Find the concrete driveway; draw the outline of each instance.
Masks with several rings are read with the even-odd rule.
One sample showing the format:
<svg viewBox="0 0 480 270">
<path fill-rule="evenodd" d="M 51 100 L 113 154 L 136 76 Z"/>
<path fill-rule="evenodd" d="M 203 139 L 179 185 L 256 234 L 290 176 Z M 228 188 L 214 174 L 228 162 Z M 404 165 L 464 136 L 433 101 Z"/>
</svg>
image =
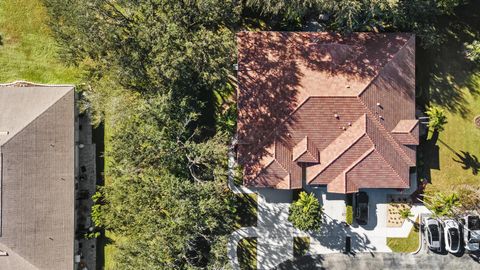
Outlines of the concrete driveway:
<svg viewBox="0 0 480 270">
<path fill-rule="evenodd" d="M 323 255 L 305 256 L 293 261 L 287 261 L 274 268 L 279 270 L 316 269 L 333 269 L 337 270 L 366 269 L 370 270 L 383 269 L 393 269 L 391 270 L 403 269 L 480 269 L 480 263 L 479 254 L 465 255 L 461 257 L 457 257 L 450 254 L 446 255 L 430 254 L 413 255 L 397 253 L 363 253 L 354 255 L 334 254 Z"/>
</svg>

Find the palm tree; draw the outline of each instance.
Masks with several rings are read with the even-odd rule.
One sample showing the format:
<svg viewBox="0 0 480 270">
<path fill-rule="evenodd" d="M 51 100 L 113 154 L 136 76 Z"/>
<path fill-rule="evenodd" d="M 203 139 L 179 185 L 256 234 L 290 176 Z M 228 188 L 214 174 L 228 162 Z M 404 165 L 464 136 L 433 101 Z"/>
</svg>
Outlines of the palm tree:
<svg viewBox="0 0 480 270">
<path fill-rule="evenodd" d="M 444 110 L 437 106 L 430 106 L 429 108 L 428 106 L 426 113 L 429 117 L 429 127 L 434 130 L 432 131 L 436 131 L 440 132 L 444 130 L 444 126 L 447 122 L 447 119 Z"/>
<path fill-rule="evenodd" d="M 460 199 L 457 193 L 446 194 L 439 192 L 432 196 L 428 195 L 425 195 L 425 199 L 424 203 L 435 215 L 440 216 L 453 216 L 455 210 L 461 206 Z"/>
</svg>

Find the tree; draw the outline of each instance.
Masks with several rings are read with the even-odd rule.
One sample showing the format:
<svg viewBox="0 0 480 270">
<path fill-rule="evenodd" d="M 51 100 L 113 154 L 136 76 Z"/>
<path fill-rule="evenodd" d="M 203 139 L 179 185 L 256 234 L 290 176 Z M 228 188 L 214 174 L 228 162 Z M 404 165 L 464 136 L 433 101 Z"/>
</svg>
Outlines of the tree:
<svg viewBox="0 0 480 270">
<path fill-rule="evenodd" d="M 319 21 L 323 29 L 327 30 L 343 32 L 366 31 L 393 31 L 414 32 L 421 37 L 421 44 L 425 46 L 438 45 L 442 40 L 439 32 L 433 24 L 439 16 L 453 13 L 454 8 L 461 4 L 463 0 L 427 1 L 420 0 L 404 1 L 349 0 L 330 1 L 326 0 L 295 0 L 291 1 L 273 0 L 246 0 L 246 6 L 261 13 L 273 22 L 278 22 L 273 28 L 278 27 L 282 30 L 289 29 L 294 25 L 299 29 L 310 20 Z"/>
<path fill-rule="evenodd" d="M 321 227 L 323 216 L 323 210 L 318 200 L 313 193 L 307 193 L 303 191 L 299 193 L 299 199 L 291 204 L 289 214 L 288 220 L 293 223 L 294 226 L 302 230 L 309 231 L 318 231 Z"/>
<path fill-rule="evenodd" d="M 429 117 L 429 127 L 435 131 L 439 131 L 439 132 L 444 130 L 444 126 L 447 122 L 447 119 L 444 110 L 437 106 L 430 106 L 429 108 L 428 106 L 426 113 Z"/>
<path fill-rule="evenodd" d="M 140 1 L 84 0 L 45 0 L 51 19 L 51 26 L 60 46 L 62 61 L 68 64 L 81 66 L 85 72 L 84 83 L 81 87 L 82 107 L 93 115 L 96 123 L 107 120 L 109 139 L 106 151 L 108 166 L 106 173 L 110 184 L 101 189 L 102 198 L 95 207 L 96 224 L 119 235 L 122 241 L 115 243 L 119 251 L 116 259 L 120 269 L 152 269 L 223 268 L 226 263 L 226 240 L 233 229 L 233 197 L 226 184 L 227 134 L 221 129 L 231 127 L 217 124 L 214 93 L 232 92 L 230 72 L 235 59 L 234 26 L 238 20 L 239 2 L 232 0 L 167 1 L 163 0 Z"/>
<path fill-rule="evenodd" d="M 460 199 L 457 193 L 453 193 L 447 194 L 439 192 L 434 195 L 425 195 L 425 199 L 424 203 L 435 215 L 440 216 L 446 216 L 450 217 L 455 215 L 456 210 L 461 206 Z"/>
<path fill-rule="evenodd" d="M 467 44 L 465 44 L 466 50 L 466 55 L 469 60 L 474 61 L 479 61 L 480 59 L 480 41 L 476 40 L 471 43 Z"/>
</svg>

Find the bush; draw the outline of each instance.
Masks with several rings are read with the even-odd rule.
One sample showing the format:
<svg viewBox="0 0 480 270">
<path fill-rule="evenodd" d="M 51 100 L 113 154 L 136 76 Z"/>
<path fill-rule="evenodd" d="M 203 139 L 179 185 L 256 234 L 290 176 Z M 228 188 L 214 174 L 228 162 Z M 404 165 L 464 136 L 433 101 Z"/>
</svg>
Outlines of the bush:
<svg viewBox="0 0 480 270">
<path fill-rule="evenodd" d="M 318 200 L 313 193 L 309 194 L 303 191 L 299 195 L 299 199 L 292 203 L 290 207 L 290 211 L 288 220 L 293 223 L 294 226 L 300 229 L 305 231 L 309 230 L 314 231 L 318 231 L 321 227 L 323 216 L 323 211 Z"/>
<path fill-rule="evenodd" d="M 353 224 L 353 207 L 351 205 L 347 205 L 346 208 L 346 223 L 349 225 Z"/>
<path fill-rule="evenodd" d="M 432 106 L 427 109 L 426 113 L 429 117 L 429 127 L 435 131 L 439 131 L 439 132 L 444 130 L 444 126 L 447 122 L 447 119 L 444 110 L 436 106 Z"/>
</svg>

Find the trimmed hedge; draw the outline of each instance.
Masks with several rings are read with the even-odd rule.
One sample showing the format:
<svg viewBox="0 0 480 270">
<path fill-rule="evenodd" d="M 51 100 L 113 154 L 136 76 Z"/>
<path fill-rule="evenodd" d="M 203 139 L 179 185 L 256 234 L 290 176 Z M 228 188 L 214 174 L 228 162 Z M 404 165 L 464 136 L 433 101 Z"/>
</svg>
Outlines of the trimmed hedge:
<svg viewBox="0 0 480 270">
<path fill-rule="evenodd" d="M 349 226 L 350 225 L 353 223 L 353 209 L 351 205 L 347 205 L 346 208 L 346 222 Z"/>
</svg>

